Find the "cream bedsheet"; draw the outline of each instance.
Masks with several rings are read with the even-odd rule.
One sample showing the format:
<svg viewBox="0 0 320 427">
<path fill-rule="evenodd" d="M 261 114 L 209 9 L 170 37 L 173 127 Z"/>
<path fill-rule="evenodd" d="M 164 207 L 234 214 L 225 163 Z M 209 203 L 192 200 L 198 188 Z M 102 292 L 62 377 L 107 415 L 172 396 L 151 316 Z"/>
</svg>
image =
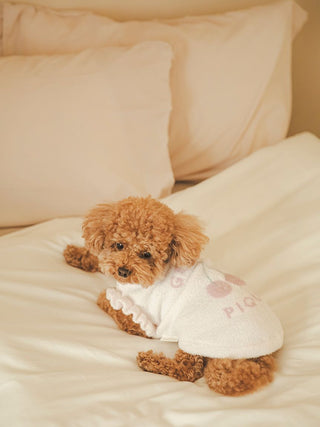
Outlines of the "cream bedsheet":
<svg viewBox="0 0 320 427">
<path fill-rule="evenodd" d="M 61 253 L 67 243 L 81 244 L 81 220 L 77 218 L 53 220 L 0 238 L 1 339 L 0 344 L 0 426 L 7 426 L 215 426 L 320 426 L 320 141 L 309 133 L 303 133 L 270 148 L 263 149 L 218 175 L 194 187 L 172 195 L 165 201 L 176 210 L 184 209 L 201 217 L 212 240 L 205 253 L 215 261 L 216 267 L 244 277 L 250 284 L 254 292 L 264 297 L 282 321 L 285 332 L 285 344 L 279 358 L 279 371 L 273 384 L 254 394 L 238 398 L 223 397 L 209 390 L 202 379 L 193 384 L 141 371 L 136 365 L 135 356 L 139 350 L 156 349 L 173 355 L 177 345 L 130 336 L 118 329 L 110 318 L 95 305 L 97 294 L 112 282 L 100 274 L 91 274 L 66 266 Z"/>
</svg>

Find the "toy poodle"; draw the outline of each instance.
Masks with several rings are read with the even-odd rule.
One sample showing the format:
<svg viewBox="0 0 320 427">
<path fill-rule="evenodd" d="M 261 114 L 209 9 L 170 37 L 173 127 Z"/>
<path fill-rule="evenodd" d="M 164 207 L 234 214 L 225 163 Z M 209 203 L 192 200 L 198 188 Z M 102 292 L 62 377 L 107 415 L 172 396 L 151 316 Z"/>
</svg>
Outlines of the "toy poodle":
<svg viewBox="0 0 320 427">
<path fill-rule="evenodd" d="M 243 280 L 209 267 L 199 258 L 207 239 L 196 217 L 183 213 L 175 213 L 166 205 L 150 197 L 130 197 L 117 203 L 101 204 L 90 211 L 83 223 L 84 248 L 69 245 L 64 252 L 65 259 L 70 265 L 92 272 L 99 271 L 116 279 L 116 286 L 100 293 L 97 304 L 112 317 L 120 329 L 135 335 L 177 342 L 179 348 L 173 359 L 152 351 L 140 352 L 137 357 L 138 366 L 146 371 L 170 376 L 179 380 L 192 382 L 204 376 L 209 387 L 215 391 L 230 396 L 237 396 L 252 392 L 271 382 L 276 368 L 275 353 L 283 344 L 283 332 L 279 321 L 266 304 L 248 290 Z"/>
</svg>

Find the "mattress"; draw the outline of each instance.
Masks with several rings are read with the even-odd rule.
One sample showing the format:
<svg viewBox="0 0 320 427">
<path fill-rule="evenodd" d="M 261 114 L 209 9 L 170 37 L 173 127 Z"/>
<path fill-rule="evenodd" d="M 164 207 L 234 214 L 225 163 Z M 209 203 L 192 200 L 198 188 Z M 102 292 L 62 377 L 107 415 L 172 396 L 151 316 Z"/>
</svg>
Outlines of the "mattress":
<svg viewBox="0 0 320 427">
<path fill-rule="evenodd" d="M 309 133 L 302 133 L 271 147 L 260 150 L 221 173 L 197 185 L 174 194 L 164 200 L 171 208 L 197 215 L 203 223 L 211 240 L 204 253 L 217 268 L 245 278 L 253 292 L 265 299 L 281 320 L 285 333 L 285 344 L 279 355 L 279 367 L 273 383 L 253 394 L 241 397 L 225 397 L 210 391 L 203 379 L 190 383 L 141 371 L 136 364 L 136 353 L 150 349 L 173 355 L 177 344 L 131 336 L 119 330 L 114 322 L 94 304 L 100 291 L 113 284 L 113 280 L 98 273 L 87 273 L 66 265 L 62 253 L 67 244 L 83 244 L 81 236 L 81 218 L 56 219 L 0 237 L 1 340 L 0 346 L 0 426 L 162 426 L 318 426 L 320 421 L 320 292 L 320 140 Z"/>
</svg>

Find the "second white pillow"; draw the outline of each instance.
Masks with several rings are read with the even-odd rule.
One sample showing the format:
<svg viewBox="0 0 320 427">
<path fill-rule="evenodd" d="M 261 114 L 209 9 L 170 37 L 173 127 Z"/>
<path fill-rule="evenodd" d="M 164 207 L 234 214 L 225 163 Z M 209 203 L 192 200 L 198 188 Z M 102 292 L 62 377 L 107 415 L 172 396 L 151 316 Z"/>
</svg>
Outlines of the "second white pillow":
<svg viewBox="0 0 320 427">
<path fill-rule="evenodd" d="M 24 225 L 60 216 L 82 215 L 98 202 L 120 199 L 135 194 L 161 197 L 169 194 L 174 181 L 168 152 L 168 124 L 171 107 L 171 95 L 169 87 L 169 74 L 172 56 L 171 46 L 162 42 L 145 42 L 130 48 L 112 47 L 85 51 L 79 54 L 43 56 L 22 56 L 4 57 L 0 59 L 0 198 L 1 202 L 0 226 Z"/>
</svg>

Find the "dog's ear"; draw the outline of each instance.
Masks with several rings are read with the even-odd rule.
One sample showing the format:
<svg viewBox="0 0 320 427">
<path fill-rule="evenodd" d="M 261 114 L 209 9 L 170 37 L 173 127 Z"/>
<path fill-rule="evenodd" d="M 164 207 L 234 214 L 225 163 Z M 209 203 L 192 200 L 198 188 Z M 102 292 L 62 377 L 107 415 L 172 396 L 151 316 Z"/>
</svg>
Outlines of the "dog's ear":
<svg viewBox="0 0 320 427">
<path fill-rule="evenodd" d="M 182 213 L 175 214 L 175 227 L 174 236 L 171 245 L 171 256 L 170 261 L 172 265 L 176 267 L 185 266 L 192 266 L 198 260 L 203 247 L 209 240 L 207 236 L 203 234 L 202 229 L 196 217 Z"/>
<path fill-rule="evenodd" d="M 114 210 L 114 206 L 111 204 L 99 204 L 89 212 L 84 221 L 82 226 L 83 234 L 82 236 L 85 240 L 85 245 L 90 252 L 95 255 L 99 254 L 103 248 L 108 231 L 108 225 L 112 224 L 112 219 Z"/>
</svg>

